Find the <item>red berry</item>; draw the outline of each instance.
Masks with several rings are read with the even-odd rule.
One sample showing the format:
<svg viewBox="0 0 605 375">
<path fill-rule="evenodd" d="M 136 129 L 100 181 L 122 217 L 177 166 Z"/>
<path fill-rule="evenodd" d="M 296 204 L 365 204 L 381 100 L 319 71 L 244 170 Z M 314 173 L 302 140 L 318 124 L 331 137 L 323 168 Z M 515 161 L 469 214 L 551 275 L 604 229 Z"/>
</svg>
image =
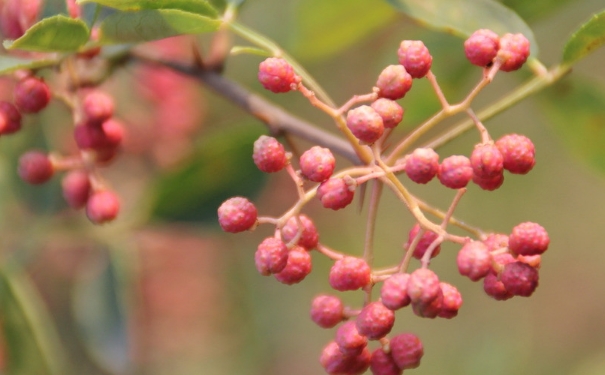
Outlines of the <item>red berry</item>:
<svg viewBox="0 0 605 375">
<path fill-rule="evenodd" d="M 396 101 L 385 98 L 379 98 L 372 103 L 371 106 L 381 117 L 385 128 L 394 128 L 402 121 L 404 110 Z"/>
<path fill-rule="evenodd" d="M 370 340 L 377 340 L 387 335 L 391 330 L 394 324 L 395 317 L 394 312 L 386 307 L 380 302 L 376 301 L 364 306 L 356 320 L 357 329 L 360 334 L 365 336 Z"/>
<path fill-rule="evenodd" d="M 405 171 L 409 178 L 416 183 L 425 184 L 432 180 L 439 170 L 439 156 L 433 149 L 427 148 L 417 148 L 405 158 Z"/>
<path fill-rule="evenodd" d="M 372 354 L 370 364 L 370 368 L 373 375 L 399 375 L 403 374 L 403 370 L 398 367 L 393 358 L 390 352 L 389 353 L 385 352 L 381 347 L 375 350 Z"/>
<path fill-rule="evenodd" d="M 332 328 L 344 319 L 343 311 L 344 309 L 342 301 L 337 297 L 329 295 L 319 295 L 314 298 L 310 310 L 310 315 L 313 322 L 323 328 Z"/>
<path fill-rule="evenodd" d="M 349 355 L 358 355 L 367 346 L 368 340 L 366 336 L 360 334 L 357 328 L 356 321 L 351 320 L 344 323 L 337 329 L 335 339 L 342 353 Z"/>
<path fill-rule="evenodd" d="M 426 268 L 419 268 L 411 273 L 407 285 L 407 293 L 410 298 L 412 303 L 428 304 L 438 296 L 441 290 L 440 289 L 439 280 L 436 274 L 432 271 Z"/>
<path fill-rule="evenodd" d="M 62 189 L 64 197 L 69 206 L 76 209 L 83 208 L 87 202 L 91 192 L 91 185 L 88 173 L 82 170 L 74 170 L 67 173 L 62 180 Z"/>
<path fill-rule="evenodd" d="M 257 270 L 264 276 L 281 272 L 286 267 L 288 259 L 288 250 L 284 242 L 274 237 L 266 238 L 259 244 L 255 253 L 255 262 Z"/>
<path fill-rule="evenodd" d="M 515 262 L 517 260 L 509 253 L 500 253 L 498 254 L 492 255 L 492 261 L 490 271 L 490 273 L 499 274 L 500 274 L 502 270 L 503 270 L 505 265 Z"/>
<path fill-rule="evenodd" d="M 500 70 L 507 72 L 518 70 L 526 61 L 530 53 L 530 44 L 527 38 L 522 33 L 514 34 L 506 33 L 500 39 L 500 49 L 497 55 L 497 59 L 503 61 Z"/>
<path fill-rule="evenodd" d="M 443 300 L 443 291 L 439 288 L 437 296 L 431 301 L 426 303 L 421 301 L 413 301 L 411 305 L 412 305 L 412 310 L 414 314 L 420 317 L 433 319 L 437 317 L 442 310 Z"/>
<path fill-rule="evenodd" d="M 90 122 L 97 123 L 101 123 L 112 117 L 114 112 L 114 102 L 111 96 L 103 92 L 95 90 L 87 94 L 82 104 L 85 118 Z"/>
<path fill-rule="evenodd" d="M 503 156 L 495 145 L 491 143 L 480 144 L 475 147 L 471 155 L 470 160 L 473 171 L 473 175 L 481 179 L 489 179 L 502 174 L 503 170 Z"/>
<path fill-rule="evenodd" d="M 329 280 L 330 286 L 336 290 L 345 291 L 361 289 L 370 283 L 371 279 L 371 269 L 364 259 L 348 256 L 346 256 L 341 259 L 337 260 L 331 268 L 329 275 Z"/>
<path fill-rule="evenodd" d="M 440 317 L 449 319 L 457 316 L 459 310 L 462 304 L 462 297 L 460 293 L 456 287 L 450 284 L 442 282 L 440 284 L 443 295 L 443 299 L 441 309 L 438 315 Z"/>
<path fill-rule="evenodd" d="M 303 153 L 300 158 L 301 174 L 307 179 L 314 182 L 322 182 L 330 178 L 335 168 L 335 159 L 332 153 L 329 149 L 318 146 L 314 146 Z"/>
<path fill-rule="evenodd" d="M 432 64 L 432 56 L 422 41 L 416 40 L 403 40 L 400 45 L 397 53 L 400 64 L 404 66 L 407 72 L 414 78 L 423 78 L 429 71 Z"/>
<path fill-rule="evenodd" d="M 50 100 L 50 90 L 47 84 L 41 79 L 30 76 L 18 82 L 14 90 L 14 94 L 15 104 L 22 113 L 37 113 L 47 106 Z"/>
<path fill-rule="evenodd" d="M 116 194 L 108 190 L 101 190 L 93 193 L 88 199 L 86 207 L 86 214 L 89 220 L 95 224 L 102 224 L 114 220 L 118 215 L 120 208 L 120 203 Z"/>
<path fill-rule="evenodd" d="M 487 247 L 489 251 L 492 251 L 508 247 L 508 236 L 504 234 L 498 233 L 493 233 L 489 235 L 488 235 L 485 240 L 482 241 Z"/>
<path fill-rule="evenodd" d="M 302 246 L 294 246 L 289 252 L 286 265 L 280 272 L 274 274 L 275 278 L 280 282 L 284 284 L 290 285 L 298 283 L 301 281 L 311 272 L 312 268 L 311 256 Z"/>
<path fill-rule="evenodd" d="M 256 166 L 262 171 L 268 173 L 278 172 L 285 167 L 288 161 L 284 147 L 276 138 L 262 135 L 254 142 L 253 153 L 253 159 Z"/>
<path fill-rule="evenodd" d="M 97 151 L 115 150 L 121 144 L 124 134 L 124 129 L 121 123 L 116 120 L 110 119 L 100 124 L 88 122 L 78 125 L 74 129 L 74 137 L 78 148 L 85 150 L 90 149 Z"/>
<path fill-rule="evenodd" d="M 492 261 L 492 257 L 487 247 L 483 242 L 477 241 L 472 241 L 467 243 L 462 247 L 457 256 L 457 263 L 458 269 L 461 275 L 468 276 L 473 281 L 477 281 L 486 276 L 490 269 Z"/>
<path fill-rule="evenodd" d="M 343 178 L 331 178 L 321 183 L 317 190 L 317 196 L 325 208 L 329 208 L 335 210 L 341 209 L 349 205 L 352 201 L 354 197 L 354 190 L 356 186 L 354 180 L 348 181 Z"/>
<path fill-rule="evenodd" d="M 2 10 L 0 12 L 0 29 L 5 38 L 16 39 L 22 36 L 37 20 L 40 12 L 44 4 L 41 0 L 4 0 L 0 2 Z"/>
<path fill-rule="evenodd" d="M 258 78 L 263 87 L 275 93 L 284 93 L 292 90 L 293 85 L 297 85 L 302 80 L 299 76 L 295 74 L 294 70 L 290 64 L 284 59 L 271 57 L 260 63 L 259 68 Z"/>
<path fill-rule="evenodd" d="M 444 159 L 439 166 L 438 174 L 438 178 L 443 185 L 449 188 L 455 189 L 459 189 L 467 186 L 473 176 L 473 172 L 469 158 L 462 155 L 454 155 Z"/>
<path fill-rule="evenodd" d="M 0 135 L 11 134 L 16 132 L 21 129 L 21 114 L 18 110 L 12 103 L 4 101 L 0 101 Z"/>
<path fill-rule="evenodd" d="M 221 204 L 221 205 L 218 209 L 218 215 L 219 223 L 224 232 L 236 233 L 248 230 L 254 227 L 257 221 L 257 210 L 253 203 L 243 197 L 232 197 Z"/>
<path fill-rule="evenodd" d="M 384 281 L 380 293 L 381 302 L 388 308 L 392 310 L 396 310 L 409 305 L 411 301 L 407 293 L 407 285 L 410 275 L 406 273 L 398 273 L 391 276 Z"/>
<path fill-rule="evenodd" d="M 484 285 L 483 284 L 484 290 L 487 295 L 495 299 L 500 301 L 509 299 L 513 297 L 514 295 L 506 290 L 503 283 L 499 280 L 497 274 L 490 273 L 483 279 Z"/>
<path fill-rule="evenodd" d="M 367 348 L 364 348 L 361 353 L 355 356 L 348 355 L 341 352 L 336 342 L 332 341 L 324 348 L 320 357 L 320 363 L 329 375 L 360 375 L 364 373 L 369 366 L 371 354 Z"/>
<path fill-rule="evenodd" d="M 426 251 L 430 246 L 439 236 L 434 232 L 426 230 L 423 234 L 416 246 L 412 255 L 415 259 L 422 259 Z M 421 227 L 417 222 L 410 231 L 408 235 L 408 239 L 405 246 L 407 250 L 408 249 L 419 232 Z M 441 245 L 439 243 L 433 250 L 431 254 L 431 259 L 439 254 L 441 249 Z"/>
<path fill-rule="evenodd" d="M 527 297 L 531 295 L 537 287 L 539 275 L 537 270 L 529 265 L 522 262 L 514 262 L 506 265 L 500 276 L 500 280 L 508 292 L 514 295 Z"/>
<path fill-rule="evenodd" d="M 19 160 L 18 173 L 22 180 L 31 184 L 41 184 L 50 180 L 54 173 L 54 168 L 49 158 L 45 153 L 38 151 L 29 151 L 22 155 Z"/>
<path fill-rule="evenodd" d="M 298 217 L 302 225 L 302 233 L 296 244 L 303 247 L 308 250 L 314 249 L 318 245 L 319 236 L 314 223 L 308 216 L 302 214 Z M 296 217 L 291 217 L 282 229 L 282 237 L 285 242 L 290 242 L 297 235 L 298 229 L 298 222 Z"/>
<path fill-rule="evenodd" d="M 526 174 L 532 169 L 535 164 L 535 148 L 530 139 L 522 135 L 514 134 L 510 134 L 504 136 L 498 140 L 495 144 L 503 156 L 503 167 L 510 172 L 516 174 Z"/>
<path fill-rule="evenodd" d="M 381 72 L 377 80 L 376 85 L 378 89 L 378 95 L 383 98 L 394 100 L 402 99 L 412 87 L 412 77 L 402 65 L 389 65 Z"/>
<path fill-rule="evenodd" d="M 465 54 L 469 61 L 473 64 L 481 67 L 485 67 L 491 64 L 493 60 L 496 56 L 500 47 L 500 40 L 498 35 L 492 31 L 487 29 L 478 29 L 464 42 Z"/>
<path fill-rule="evenodd" d="M 498 189 L 503 184 L 504 180 L 504 173 L 499 174 L 491 177 L 484 178 L 474 175 L 473 176 L 472 181 L 482 189 L 484 190 L 491 191 Z"/>
<path fill-rule="evenodd" d="M 518 255 L 538 255 L 544 253 L 548 248 L 550 241 L 548 234 L 544 228 L 537 223 L 529 222 L 524 222 L 514 227 L 510 236 L 509 237 L 509 248 L 512 253 Z"/>
<path fill-rule="evenodd" d="M 421 341 L 416 335 L 409 333 L 403 333 L 405 334 L 400 334 L 394 337 L 390 340 L 391 356 L 399 368 L 403 370 L 417 368 L 420 364 L 420 362 L 423 355 L 423 346 Z"/>
<path fill-rule="evenodd" d="M 363 105 L 356 108 L 349 110 L 346 117 L 347 126 L 354 136 L 362 142 L 368 144 L 372 144 L 381 137 L 384 131 L 384 126 L 382 118 L 371 106 Z"/>
<path fill-rule="evenodd" d="M 536 269 L 539 269 L 541 265 L 541 255 L 528 255 L 526 256 L 522 255 L 518 255 L 516 259 L 521 262 L 527 264 Z"/>
</svg>

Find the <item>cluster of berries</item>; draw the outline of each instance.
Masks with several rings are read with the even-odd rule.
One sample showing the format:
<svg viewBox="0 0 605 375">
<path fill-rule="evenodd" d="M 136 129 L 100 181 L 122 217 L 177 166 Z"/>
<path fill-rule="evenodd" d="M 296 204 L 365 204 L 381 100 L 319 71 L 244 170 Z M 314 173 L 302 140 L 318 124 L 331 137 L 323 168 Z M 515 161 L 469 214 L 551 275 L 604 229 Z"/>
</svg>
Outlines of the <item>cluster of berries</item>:
<svg viewBox="0 0 605 375">
<path fill-rule="evenodd" d="M 365 257 L 358 257 L 336 251 L 321 243 L 314 221 L 299 210 L 313 197 L 317 197 L 325 208 L 338 210 L 350 205 L 358 186 L 372 179 L 385 183 L 410 207 L 417 204 L 414 197 L 409 198 L 403 185 L 392 184 L 388 177 L 403 173 L 414 183 L 427 184 L 435 177 L 445 186 L 463 193 L 470 180 L 485 190 L 495 190 L 503 184 L 505 170 L 515 174 L 527 174 L 535 166 L 535 149 L 531 140 L 520 134 L 508 134 L 494 142 L 469 107 L 467 111 L 482 137 L 469 156 L 452 155 L 439 162 L 439 156 L 432 148 L 420 147 L 400 157 L 407 149 L 405 138 L 388 157 L 383 155 L 382 142 L 403 119 L 404 110 L 397 101 L 405 96 L 412 86 L 413 80 L 425 77 L 430 80 L 438 95 L 442 95 L 431 71 L 432 57 L 423 42 L 404 40 L 397 51 L 399 64 L 387 66 L 379 75 L 372 94 L 356 96 L 342 108 L 325 111 L 333 117 L 345 135 L 352 135 L 357 143 L 350 142 L 355 150 L 367 148 L 373 159 L 361 158 L 364 166 L 335 171 L 335 159 L 329 147 L 313 146 L 299 156 L 297 170 L 292 164 L 294 158 L 276 138 L 262 135 L 253 145 L 253 161 L 260 170 L 269 173 L 287 170 L 299 189 L 299 201 L 281 217 L 259 217 L 255 205 L 244 197 L 232 197 L 218 208 L 219 223 L 225 232 L 236 233 L 254 229 L 259 224 L 276 225 L 275 235 L 266 238 L 258 245 L 255 256 L 256 267 L 261 275 L 273 275 L 280 283 L 293 284 L 302 281 L 312 270 L 310 251 L 314 250 L 335 260 L 328 277 L 330 285 L 336 292 L 362 290 L 369 296 L 373 286 L 382 282 L 379 300 L 371 301 L 368 297 L 361 310 L 346 306 L 336 295 L 321 294 L 312 301 L 310 314 L 313 321 L 322 328 L 338 327 L 334 338 L 322 351 L 320 362 L 328 374 L 362 374 L 369 368 L 374 375 L 396 375 L 419 365 L 424 351 L 420 338 L 411 333 L 402 333 L 389 337 L 394 324 L 396 311 L 410 304 L 415 315 L 425 318 L 454 318 L 462 304 L 462 296 L 454 285 L 444 282 L 429 268 L 430 260 L 440 253 L 442 242 L 449 241 L 461 244 L 457 259 L 459 273 L 475 281 L 483 280 L 485 292 L 498 301 L 517 296 L 530 296 L 537 287 L 541 255 L 548 249 L 549 237 L 544 227 L 528 221 L 515 226 L 510 234 L 488 234 L 466 227 L 477 239 L 452 235 L 445 230 L 451 216 L 445 216 L 441 225 L 433 224 L 421 214 L 412 228 L 404 245 L 403 259 L 398 266 L 379 270 L 373 269 Z M 520 68 L 529 56 L 529 44 L 522 34 L 506 34 L 500 38 L 490 30 L 478 30 L 465 41 L 465 52 L 470 62 L 491 72 L 483 76 L 482 84 L 492 80 L 496 70 L 511 71 Z M 314 104 L 315 96 L 309 94 L 302 81 L 288 62 L 280 58 L 268 58 L 260 64 L 258 78 L 265 88 L 276 93 L 300 91 Z M 410 257 L 420 260 L 421 266 L 408 273 Z M 381 345 L 372 352 L 368 349 L 368 341 L 377 341 Z M 372 103 L 349 109 L 363 99 Z M 314 185 L 305 191 L 305 183 Z M 455 209 L 456 199 L 449 210 Z"/>
</svg>

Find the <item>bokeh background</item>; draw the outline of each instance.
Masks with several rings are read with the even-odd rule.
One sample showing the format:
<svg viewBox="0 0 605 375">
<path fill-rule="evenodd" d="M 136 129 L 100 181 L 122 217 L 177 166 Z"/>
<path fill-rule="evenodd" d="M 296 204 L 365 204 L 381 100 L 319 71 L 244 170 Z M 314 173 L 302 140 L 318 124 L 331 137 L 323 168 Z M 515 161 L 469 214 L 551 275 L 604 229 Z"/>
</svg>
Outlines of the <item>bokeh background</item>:
<svg viewBox="0 0 605 375">
<path fill-rule="evenodd" d="M 128 63 L 100 87 L 115 96 L 119 115 L 130 129 L 121 157 L 100 171 L 122 197 L 123 211 L 115 223 L 97 227 L 87 221 L 84 214 L 67 208 L 61 196 L 59 177 L 43 187 L 26 186 L 16 176 L 16 160 L 23 151 L 34 147 L 66 153 L 73 149 L 69 114 L 58 101 L 40 116 L 28 117 L 22 133 L 1 139 L 0 172 L 0 260 L 2 271 L 0 318 L 5 332 L 0 338 L 0 373 L 51 374 L 53 366 L 65 366 L 63 374 L 171 374 L 312 375 L 324 373 L 317 359 L 334 332 L 317 327 L 309 318 L 310 301 L 317 294 L 330 291 L 327 276 L 331 261 L 313 252 L 313 271 L 300 285 L 286 286 L 257 273 L 253 261 L 256 245 L 273 230 L 263 225 L 253 232 L 234 235 L 223 234 L 216 223 L 216 209 L 223 200 L 236 194 L 253 197 L 261 215 L 279 215 L 294 203 L 296 191 L 286 172 L 263 177 L 251 162 L 252 142 L 266 131 L 262 124 L 197 82 L 168 71 Z M 512 132 L 528 135 L 537 148 L 537 166 L 526 176 L 507 175 L 503 187 L 490 193 L 471 185 L 456 211 L 456 217 L 487 230 L 507 233 L 521 221 L 536 221 L 548 230 L 552 243 L 541 264 L 539 289 L 530 297 L 498 302 L 485 295 L 480 285 L 458 275 L 455 260 L 457 247 L 447 243 L 430 265 L 442 279 L 459 287 L 465 302 L 456 319 L 418 319 L 408 308 L 398 312 L 394 333 L 409 331 L 421 337 L 426 351 L 420 368 L 408 371 L 415 374 L 547 374 L 596 375 L 605 373 L 605 229 L 605 50 L 599 50 L 579 63 L 567 78 L 485 122 L 493 138 Z M 482 73 L 464 59 L 462 39 L 423 27 L 380 1 L 258 0 L 244 4 L 238 20 L 275 40 L 301 62 L 339 104 L 354 94 L 368 93 L 383 67 L 397 62 L 396 50 L 402 39 L 422 39 L 433 53 L 433 70 L 451 103 L 463 98 Z M 601 0 L 510 2 L 502 2 L 516 10 L 533 29 L 540 48 L 539 58 L 548 67 L 560 61 L 562 48 L 572 31 L 604 7 Z M 312 202 L 303 210 L 316 222 L 322 243 L 347 253 L 361 255 L 366 211 L 358 201 L 337 213 Z M 392 265 L 399 259 L 413 218 L 388 191 L 380 204 L 375 250 L 377 267 Z M 273 95 L 264 91 L 255 79 L 260 56 L 238 55 L 228 59 L 224 75 L 328 130 L 330 120 L 297 94 Z M 419 80 L 401 103 L 406 109 L 405 119 L 391 139 L 402 136 L 439 107 L 427 83 Z M 527 70 L 500 75 L 478 98 L 473 108 L 481 108 L 509 92 L 531 76 Z M 446 209 L 454 194 L 435 182 L 409 189 L 435 206 Z M 171 58 L 190 59 L 191 37 L 143 46 Z M 438 150 L 442 158 L 454 154 L 469 154 L 480 137 L 471 131 Z M 340 293 L 345 302 L 358 307 L 362 301 L 361 292 Z M 32 324 L 45 333 L 48 341 L 37 343 L 30 329 Z M 10 96 L 12 81 L 3 81 L 3 99 Z M 294 139 L 296 149 L 303 151 L 311 144 Z M 205 35 L 195 41 L 207 47 L 210 39 Z M 52 71 L 43 73 L 52 84 Z"/>
</svg>

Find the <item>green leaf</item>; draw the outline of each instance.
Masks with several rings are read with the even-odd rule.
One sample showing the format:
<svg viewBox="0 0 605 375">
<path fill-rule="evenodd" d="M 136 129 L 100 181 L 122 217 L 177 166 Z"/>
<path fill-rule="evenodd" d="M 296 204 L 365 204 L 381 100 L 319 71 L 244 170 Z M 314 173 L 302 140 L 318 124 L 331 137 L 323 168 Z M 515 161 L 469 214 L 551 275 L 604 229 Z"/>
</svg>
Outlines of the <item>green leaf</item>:
<svg viewBox="0 0 605 375">
<path fill-rule="evenodd" d="M 0 75 L 8 74 L 20 69 L 37 69 L 57 64 L 59 60 L 51 59 L 30 59 L 14 57 L 12 56 L 2 55 L 0 58 Z"/>
<path fill-rule="evenodd" d="M 13 50 L 17 49 L 30 51 L 45 52 L 75 52 L 89 40 L 89 30 L 86 24 L 82 20 L 70 18 L 63 15 L 57 15 L 42 20 L 34 25 L 21 37 L 13 41 L 4 41 L 4 47 L 9 50 Z"/>
<path fill-rule="evenodd" d="M 152 211 L 156 217 L 169 220 L 192 221 L 206 221 L 217 224 L 217 210 L 220 204 L 229 197 L 237 195 L 252 196 L 259 190 L 263 183 L 264 176 L 253 163 L 252 155 L 253 143 L 263 132 L 264 127 L 246 124 L 237 126 L 231 126 L 214 134 L 208 134 L 199 145 L 190 162 L 177 170 L 161 177 L 156 186 L 155 200 Z"/>
<path fill-rule="evenodd" d="M 593 82 L 580 80 L 576 78 L 573 83 L 569 82 L 564 82 L 545 92 L 543 99 L 544 110 L 542 112 L 548 117 L 559 137 L 570 149 L 576 156 L 605 173 L 605 98 L 603 94 L 605 88 Z"/>
<path fill-rule="evenodd" d="M 568 3 L 572 2 L 574 0 L 534 0 L 530 1 L 524 0 L 503 0 L 502 4 L 512 9 L 525 20 L 528 21 L 544 18 Z"/>
<path fill-rule="evenodd" d="M 100 42 L 104 44 L 119 43 L 135 43 L 156 40 L 184 34 L 196 34 L 216 31 L 219 27 L 222 21 L 191 13 L 178 10 L 144 10 L 139 12 L 119 12 L 108 17 L 101 22 L 101 33 Z"/>
<path fill-rule="evenodd" d="M 538 54 L 538 46 L 532 31 L 526 23 L 512 10 L 493 0 L 385 0 L 397 9 L 427 26 L 446 32 L 450 32 L 463 38 L 467 37 L 478 29 L 487 28 L 501 35 L 505 33 L 522 33 L 530 42 L 531 53 L 535 58 Z"/>
<path fill-rule="evenodd" d="M 570 37 L 565 46 L 563 52 L 563 63 L 569 65 L 573 64 L 583 58 L 596 49 L 605 44 L 605 11 L 601 12 L 601 13 L 593 15 L 591 19 L 585 23 Z"/>
<path fill-rule="evenodd" d="M 291 48 L 293 55 L 306 59 L 326 58 L 344 50 L 366 37 L 371 33 L 389 25 L 396 15 L 390 7 L 380 2 L 361 0 L 335 1 L 314 0 L 300 2 L 296 12 L 296 26 L 294 30 L 293 43 Z"/>
<path fill-rule="evenodd" d="M 176 10 L 180 10 L 201 15 L 205 15 L 214 18 L 218 15 L 217 10 L 205 0 L 78 0 L 77 4 L 94 3 L 125 11 L 158 10 L 164 9 L 165 10 L 171 9 Z"/>
</svg>

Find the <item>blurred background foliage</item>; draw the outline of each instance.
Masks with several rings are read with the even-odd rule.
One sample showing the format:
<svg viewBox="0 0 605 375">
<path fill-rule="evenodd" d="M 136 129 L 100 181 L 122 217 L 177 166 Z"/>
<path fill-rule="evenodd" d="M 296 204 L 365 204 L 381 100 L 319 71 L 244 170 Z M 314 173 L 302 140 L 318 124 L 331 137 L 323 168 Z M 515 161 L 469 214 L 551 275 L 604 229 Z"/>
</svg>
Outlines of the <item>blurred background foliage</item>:
<svg viewBox="0 0 605 375">
<path fill-rule="evenodd" d="M 197 83 L 176 74 L 160 84 L 140 79 L 159 73 L 128 64 L 101 87 L 115 95 L 119 114 L 129 125 L 129 138 L 120 159 L 101 171 L 123 198 L 124 212 L 114 223 L 99 227 L 91 225 L 81 212 L 72 212 L 62 200 L 58 179 L 44 186 L 28 187 L 16 177 L 16 160 L 25 149 L 72 150 L 70 114 L 59 104 L 36 117 L 28 117 L 23 132 L 0 140 L 0 224 L 4 232 L 0 238 L 0 318 L 4 335 L 0 336 L 0 374 L 170 374 L 307 375 L 323 373 L 317 357 L 334 332 L 316 327 L 307 316 L 311 299 L 318 293 L 329 292 L 327 275 L 331 262 L 313 252 L 314 272 L 300 285 L 286 286 L 257 274 L 252 257 L 257 244 L 272 231 L 263 225 L 251 233 L 225 235 L 216 224 L 216 209 L 223 200 L 236 194 L 254 198 L 261 215 L 279 215 L 294 203 L 295 189 L 285 173 L 263 177 L 251 162 L 252 142 L 266 130 L 262 124 Z M 550 374 L 595 375 L 605 373 L 605 262 L 603 221 L 605 216 L 605 68 L 605 50 L 599 50 L 579 63 L 565 79 L 486 122 L 493 139 L 512 131 L 530 136 L 537 148 L 537 166 L 526 176 L 507 175 L 505 184 L 493 193 L 470 186 L 455 216 L 488 230 L 508 233 L 518 222 L 536 221 L 551 234 L 551 247 L 542 260 L 540 286 L 532 297 L 499 302 L 486 297 L 480 285 L 456 274 L 456 246 L 447 245 L 431 265 L 442 279 L 459 287 L 465 301 L 457 319 L 417 319 L 408 308 L 398 312 L 394 332 L 413 331 L 424 341 L 425 355 L 415 374 Z M 397 62 L 396 52 L 401 39 L 422 39 L 433 54 L 433 70 L 450 102 L 462 99 L 482 74 L 464 59 L 463 39 L 424 27 L 380 1 L 258 0 L 245 3 L 238 19 L 273 39 L 302 63 L 338 103 L 370 90 L 383 67 Z M 604 6 L 601 0 L 555 1 L 501 1 L 528 21 L 540 46 L 540 61 L 549 66 L 561 61 L 561 51 L 571 32 Z M 338 212 L 324 210 L 314 201 L 305 210 L 317 223 L 322 243 L 351 254 L 362 254 L 365 210 L 355 205 Z M 382 201 L 375 246 L 377 267 L 397 262 L 413 218 L 388 192 Z M 269 95 L 255 80 L 260 57 L 242 55 L 228 59 L 225 75 L 310 121 L 329 129 L 330 120 L 299 95 Z M 419 80 L 401 103 L 406 109 L 404 122 L 392 137 L 402 135 L 439 108 L 428 83 Z M 478 97 L 474 108 L 481 108 L 518 86 L 530 74 L 526 71 L 497 75 L 496 80 Z M 428 202 L 445 209 L 455 194 L 434 183 L 410 188 Z M 440 155 L 469 154 L 480 137 L 471 131 L 439 149 Z M 178 38 L 179 42 L 149 45 L 171 57 L 186 57 L 191 38 Z M 340 294 L 346 302 L 357 306 L 363 301 L 360 291 Z M 11 81 L 2 82 L 2 99 L 10 95 Z M 294 139 L 295 148 L 303 152 L 310 144 Z M 31 332 L 32 327 L 44 333 L 42 342 Z M 196 39 L 202 46 L 209 43 L 208 35 Z M 169 102 L 163 114 L 157 100 Z M 177 125 L 161 128 L 165 121 L 176 121 Z M 155 97 L 168 86 L 165 96 Z"/>
</svg>

